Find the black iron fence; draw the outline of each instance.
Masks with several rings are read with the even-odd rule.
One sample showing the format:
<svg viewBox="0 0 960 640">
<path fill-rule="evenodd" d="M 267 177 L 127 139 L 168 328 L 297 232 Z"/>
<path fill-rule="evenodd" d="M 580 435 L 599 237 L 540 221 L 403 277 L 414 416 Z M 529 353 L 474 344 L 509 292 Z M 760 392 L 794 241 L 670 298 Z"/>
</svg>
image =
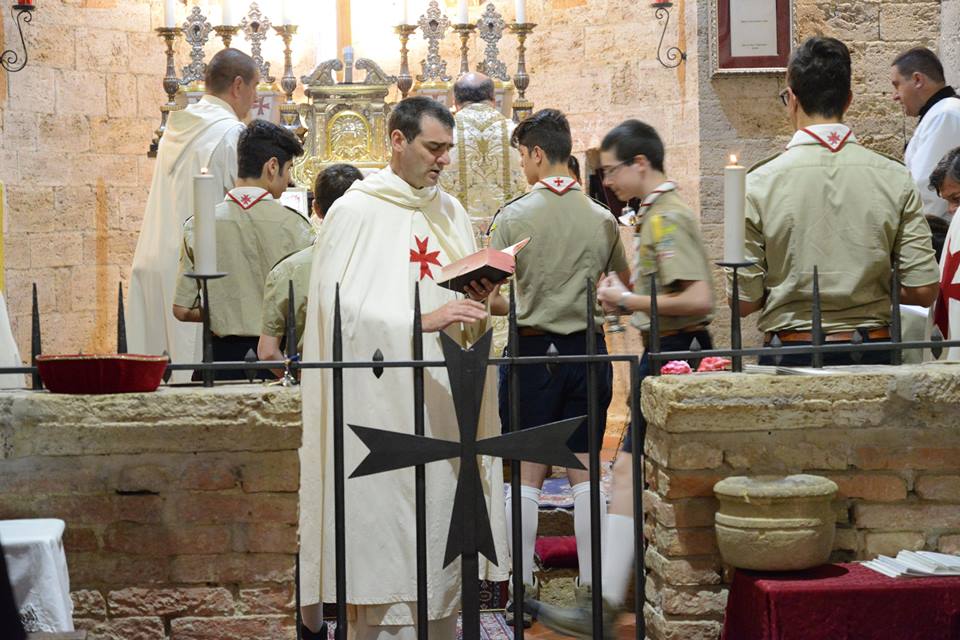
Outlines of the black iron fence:
<svg viewBox="0 0 960 640">
<path fill-rule="evenodd" d="M 332 371 L 335 513 L 336 639 L 347 638 L 346 577 L 345 483 L 352 477 L 414 467 L 416 506 L 417 605 L 418 639 L 427 640 L 427 562 L 425 492 L 425 463 L 451 458 L 459 459 L 460 469 L 444 564 L 461 558 L 463 639 L 476 640 L 480 638 L 479 553 L 498 563 L 477 468 L 477 455 L 489 455 L 511 460 L 511 495 L 520 496 L 520 460 L 578 468 L 580 464 L 566 447 L 566 440 L 583 421 L 587 421 L 590 469 L 592 584 L 602 585 L 600 537 L 600 425 L 599 367 L 609 362 L 629 363 L 629 393 L 635 527 L 635 587 L 636 639 L 646 638 L 643 611 L 644 594 L 643 457 L 646 426 L 640 415 L 640 357 L 635 354 L 597 354 L 594 319 L 595 292 L 592 280 L 587 283 L 586 303 L 588 323 L 584 355 L 561 355 L 552 349 L 540 356 L 519 356 L 516 305 L 512 290 L 509 302 L 509 337 L 505 357 L 490 358 L 490 331 L 473 347 L 465 350 L 441 332 L 444 360 L 424 361 L 419 286 L 416 291 L 411 360 L 387 361 L 378 349 L 368 361 L 344 362 L 338 286 L 335 303 L 331 360 L 304 363 L 296 352 L 297 338 L 293 284 L 289 284 L 286 343 L 288 354 L 284 361 L 258 361 L 252 352 L 243 362 L 213 362 L 209 321 L 210 297 L 203 296 L 204 352 L 203 363 L 168 365 L 168 370 L 194 370 L 202 372 L 204 386 L 214 385 L 214 370 L 244 370 L 251 383 L 260 369 L 283 369 L 286 382 L 294 383 L 298 371 L 317 369 Z M 823 354 L 840 351 L 856 355 L 872 351 L 891 351 L 897 365 L 904 349 L 938 349 L 960 345 L 960 340 L 946 341 L 939 336 L 927 341 L 902 342 L 900 333 L 899 276 L 895 269 L 891 276 L 892 318 L 889 340 L 865 342 L 854 337 L 850 343 L 825 343 L 818 274 L 814 269 L 812 299 L 812 345 L 784 346 L 775 340 L 767 347 L 742 348 L 735 276 L 731 306 L 731 348 L 703 350 L 695 341 L 687 351 L 661 352 L 656 278 L 651 276 L 650 344 L 646 345 L 651 375 L 659 375 L 660 365 L 668 360 L 699 359 L 711 356 L 730 357 L 734 371 L 742 370 L 742 357 L 810 354 L 813 367 L 822 366 Z M 410 369 L 414 382 L 413 435 L 346 424 L 343 396 L 343 370 L 366 369 L 379 378 L 386 368 Z M 522 431 L 518 430 L 519 374 L 521 366 L 555 366 L 574 363 L 587 365 L 588 415 Z M 424 373 L 427 368 L 446 368 L 450 381 L 461 439 L 458 443 L 426 438 L 424 426 Z M 476 439 L 480 396 L 476 388 L 489 366 L 507 367 L 511 432 L 495 438 Z M 0 368 L 0 373 L 30 373 L 34 390 L 43 388 L 35 362 L 42 349 L 36 285 L 33 286 L 32 366 Z M 520 552 L 513 556 L 514 638 L 523 638 L 524 590 Z M 370 450 L 366 459 L 348 477 L 344 462 L 345 427 L 351 428 Z M 604 638 L 602 589 L 592 589 L 593 638 Z M 522 548 L 521 500 L 512 500 L 513 549 Z M 122 286 L 119 293 L 117 351 L 126 352 Z M 741 265 L 727 265 L 736 272 Z"/>
</svg>

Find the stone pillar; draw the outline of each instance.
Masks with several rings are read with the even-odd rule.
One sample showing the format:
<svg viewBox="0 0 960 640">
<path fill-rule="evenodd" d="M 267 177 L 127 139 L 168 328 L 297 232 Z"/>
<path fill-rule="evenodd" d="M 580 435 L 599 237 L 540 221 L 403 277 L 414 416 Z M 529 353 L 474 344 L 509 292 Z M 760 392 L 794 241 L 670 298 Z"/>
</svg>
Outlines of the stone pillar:
<svg viewBox="0 0 960 640">
<path fill-rule="evenodd" d="M 941 0 L 939 55 L 944 67 L 947 83 L 956 87 L 960 82 L 960 0 Z"/>
</svg>

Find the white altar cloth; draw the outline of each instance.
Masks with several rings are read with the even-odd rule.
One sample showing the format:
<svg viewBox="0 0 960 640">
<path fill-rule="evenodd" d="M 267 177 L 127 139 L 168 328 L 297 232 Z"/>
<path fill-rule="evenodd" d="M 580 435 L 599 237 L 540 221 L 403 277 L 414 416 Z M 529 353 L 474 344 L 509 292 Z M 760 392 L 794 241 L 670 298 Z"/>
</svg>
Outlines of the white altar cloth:
<svg viewBox="0 0 960 640">
<path fill-rule="evenodd" d="M 0 520 L 0 541 L 6 561 L 14 597 L 27 632 L 61 632 L 74 630 L 72 615 L 73 607 L 70 595 L 68 570 L 62 540 L 65 525 L 64 521 L 58 519 Z"/>
</svg>

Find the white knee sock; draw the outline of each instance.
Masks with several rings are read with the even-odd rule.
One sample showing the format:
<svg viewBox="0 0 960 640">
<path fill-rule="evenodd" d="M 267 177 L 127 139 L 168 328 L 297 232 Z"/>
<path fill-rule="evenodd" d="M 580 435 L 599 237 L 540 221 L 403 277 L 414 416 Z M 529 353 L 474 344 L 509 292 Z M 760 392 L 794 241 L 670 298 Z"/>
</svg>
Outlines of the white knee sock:
<svg viewBox="0 0 960 640">
<path fill-rule="evenodd" d="M 590 482 L 583 482 L 573 486 L 572 491 L 574 502 L 574 523 L 579 569 L 579 582 L 582 587 L 592 585 L 591 529 L 590 490 Z M 605 496 L 601 491 L 600 498 L 600 514 L 601 550 L 603 550 L 604 542 L 605 521 L 607 508 Z"/>
<path fill-rule="evenodd" d="M 533 585 L 533 564 L 538 525 L 539 503 L 541 492 L 538 488 L 522 485 L 520 493 L 521 500 L 522 544 L 521 555 L 523 571 L 523 583 Z M 514 552 L 512 546 L 513 542 L 512 525 L 512 497 L 506 501 L 507 514 L 508 538 L 510 542 L 511 555 Z"/>
<path fill-rule="evenodd" d="M 634 519 L 628 516 L 616 514 L 608 514 L 606 522 L 606 546 L 603 551 L 602 579 L 604 599 L 616 606 L 623 605 L 630 579 L 633 574 L 634 546 Z M 642 589 L 643 585 L 639 585 L 637 589 Z"/>
</svg>

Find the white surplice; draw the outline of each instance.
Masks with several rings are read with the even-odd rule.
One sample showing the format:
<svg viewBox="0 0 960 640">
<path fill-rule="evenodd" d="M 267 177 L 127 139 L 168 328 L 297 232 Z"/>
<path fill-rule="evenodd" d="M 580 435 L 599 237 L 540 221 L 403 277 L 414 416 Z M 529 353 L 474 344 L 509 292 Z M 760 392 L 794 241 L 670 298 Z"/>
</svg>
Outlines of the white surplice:
<svg viewBox="0 0 960 640">
<path fill-rule="evenodd" d="M 234 185 L 237 174 L 237 141 L 244 127 L 227 102 L 206 94 L 200 101 L 170 115 L 167 128 L 160 142 L 150 193 L 133 261 L 127 312 L 127 332 L 128 346 L 131 353 L 160 354 L 166 351 L 174 362 L 199 362 L 200 356 L 199 323 L 179 323 L 172 313 L 183 224 L 193 213 L 193 178 L 204 168 L 220 179 L 225 194 Z M 174 380 L 189 379 L 190 372 L 176 372 Z"/>
<path fill-rule="evenodd" d="M 15 339 L 13 335 L 9 319 L 7 307 L 3 293 L 0 291 L 0 367 L 18 367 L 23 366 Z M 23 388 L 26 384 L 26 377 L 21 374 L 0 375 L 0 388 Z"/>
<path fill-rule="evenodd" d="M 427 314 L 458 296 L 434 283 L 441 266 L 476 250 L 469 218 L 460 203 L 438 188 L 414 189 L 387 168 L 353 185 L 334 205 L 326 218 L 314 252 L 304 343 L 304 360 L 331 360 L 335 289 L 339 282 L 344 361 L 371 360 L 378 348 L 387 361 L 411 359 L 415 283 L 419 281 L 422 313 Z M 415 617 L 416 584 L 414 470 L 410 468 L 345 481 L 347 601 L 368 625 L 411 625 Z M 302 374 L 303 442 L 301 450 L 300 521 L 301 604 L 335 601 L 335 572 L 332 373 L 308 369 Z M 460 562 L 442 569 L 457 480 L 458 461 L 448 460 L 426 464 L 426 501 L 430 620 L 454 615 L 460 604 Z M 378 380 L 370 370 L 344 370 L 344 422 L 348 424 L 413 433 L 413 370 L 388 368 Z M 501 460 L 481 457 L 480 470 L 500 567 L 481 560 L 481 577 L 505 580 L 508 566 Z M 446 369 L 425 369 L 425 434 L 430 437 L 459 442 L 459 433 Z M 494 370 L 488 368 L 478 438 L 500 434 Z M 345 428 L 345 469 L 348 477 L 369 451 L 349 428 Z M 482 322 L 464 329 L 454 324 L 446 332 L 463 346 L 474 341 L 485 328 Z M 424 334 L 424 357 L 428 360 L 443 360 L 439 333 Z"/>
<path fill-rule="evenodd" d="M 923 116 L 917 126 L 905 152 L 904 161 L 916 184 L 923 203 L 924 214 L 948 218 L 946 202 L 933 190 L 929 186 L 929 177 L 939 161 L 951 150 L 960 145 L 960 99 L 949 97 L 938 101 Z"/>
</svg>

